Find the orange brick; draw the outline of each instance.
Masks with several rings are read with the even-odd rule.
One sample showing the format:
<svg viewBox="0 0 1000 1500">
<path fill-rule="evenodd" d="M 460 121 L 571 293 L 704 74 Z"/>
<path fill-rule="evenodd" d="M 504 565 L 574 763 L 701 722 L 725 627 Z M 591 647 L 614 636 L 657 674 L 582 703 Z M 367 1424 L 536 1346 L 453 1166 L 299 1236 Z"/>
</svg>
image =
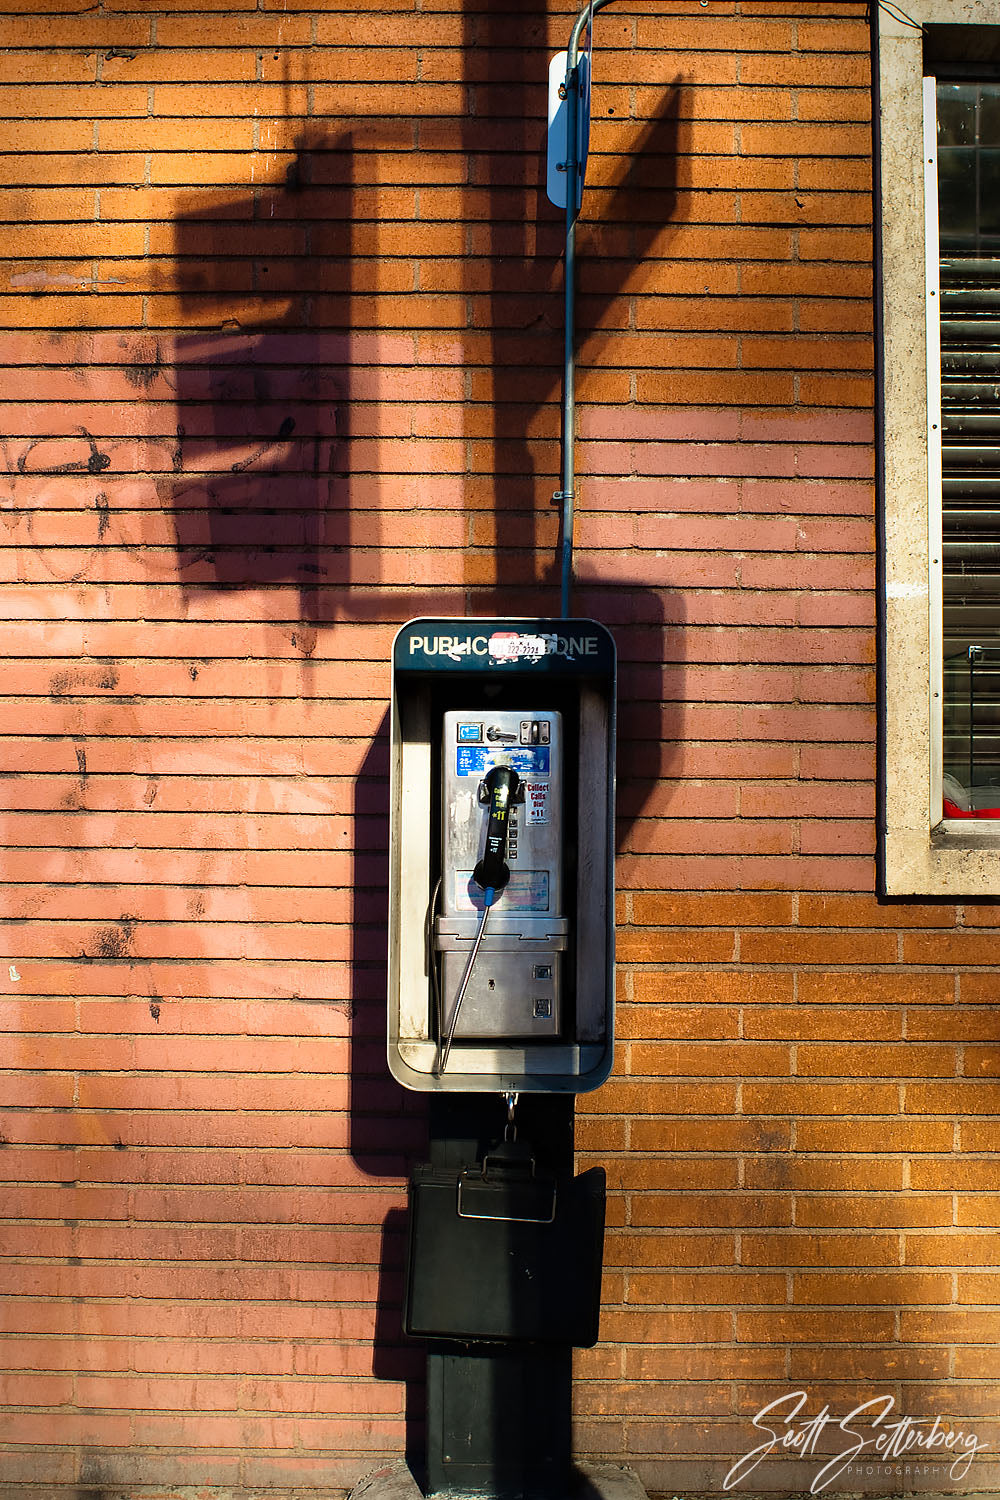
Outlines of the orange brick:
<svg viewBox="0 0 1000 1500">
<path fill-rule="evenodd" d="M 5 156 L 0 165 L 4 183 L 45 186 L 67 186 L 117 184 L 142 178 L 145 172 L 145 156 L 140 153 L 103 154 L 89 151 L 81 151 L 73 154 L 50 152 L 43 155 L 22 154 Z M 93 217 L 93 202 L 84 217 Z"/>
<path fill-rule="evenodd" d="M 847 89 L 819 89 L 801 88 L 796 93 L 797 118 L 804 121 L 829 123 L 838 121 L 853 122 L 865 122 L 870 120 L 871 112 L 870 94 L 867 88 Z"/>
<path fill-rule="evenodd" d="M 672 1158 L 650 1156 L 642 1159 L 630 1156 L 605 1162 L 609 1187 L 628 1191 L 651 1190 L 703 1189 L 708 1190 L 731 1189 L 737 1186 L 737 1163 L 733 1160 L 720 1157 Z"/>
<path fill-rule="evenodd" d="M 958 931 L 931 936 L 921 933 L 909 933 L 904 937 L 903 946 L 904 961 L 912 963 L 950 965 L 995 964 L 1000 953 L 1000 934 L 973 931 L 967 932 Z"/>
<path fill-rule="evenodd" d="M 742 1312 L 738 1314 L 738 1337 L 744 1343 L 781 1341 L 791 1343 L 859 1343 L 872 1344 L 894 1340 L 894 1314 L 890 1311 L 853 1312 L 848 1320 L 838 1310 L 818 1311 L 803 1309 L 784 1313 Z"/>
<path fill-rule="evenodd" d="M 1000 1416 L 995 1390 L 991 1386 L 983 1387 L 962 1386 L 957 1389 L 950 1381 L 910 1388 L 912 1396 L 908 1403 L 910 1410 L 932 1419 L 943 1408 L 941 1404 L 942 1398 L 956 1403 L 963 1416 Z M 950 1394 L 945 1397 L 946 1389 Z"/>
<path fill-rule="evenodd" d="M 61 51 L 41 54 L 30 50 L 19 51 L 5 50 L 0 60 L 0 82 L 8 84 L 38 84 L 89 83 L 97 80 L 97 63 L 94 53 Z"/>
<path fill-rule="evenodd" d="M 831 74 L 831 59 L 825 56 L 798 53 L 780 54 L 750 54 L 741 59 L 740 79 L 756 85 L 777 86 L 798 86 L 829 83 Z M 835 64 L 837 81 L 844 87 L 864 87 L 869 80 L 868 56 L 847 57 L 838 56 Z"/>
<path fill-rule="evenodd" d="M 684 390 L 689 399 L 704 404 L 746 404 L 771 406 L 790 405 L 794 398 L 794 382 L 790 376 L 746 371 L 730 373 L 723 369 L 708 375 L 685 375 Z M 640 371 L 637 381 L 638 399 L 642 402 L 659 403 L 676 399 L 679 390 L 675 374 Z"/>
<path fill-rule="evenodd" d="M 707 933 L 703 930 L 686 932 L 669 929 L 661 931 L 627 929 L 619 933 L 616 943 L 617 958 L 623 963 L 728 962 L 735 958 L 735 936 L 732 932 L 718 931 Z"/>
<path fill-rule="evenodd" d="M 617 1381 L 612 1384 L 594 1382 L 577 1388 L 574 1409 L 581 1414 L 675 1415 L 696 1416 L 728 1414 L 730 1407 L 729 1390 L 723 1385 L 684 1384 L 654 1385 L 646 1381 L 636 1384 L 625 1384 Z"/>
<path fill-rule="evenodd" d="M 50 256 L 65 258 L 121 255 L 134 256 L 143 253 L 144 230 L 141 225 L 127 226 L 78 222 L 69 226 L 64 225 L 41 227 L 9 224 L 0 229 L 0 255 L 11 258 L 29 258 L 33 261 Z"/>
<path fill-rule="evenodd" d="M 911 1164 L 911 1182 L 914 1189 L 965 1191 L 996 1191 L 1000 1184 L 996 1163 L 988 1159 L 946 1159 L 922 1159 Z"/>
<path fill-rule="evenodd" d="M 791 1145 L 791 1130 L 788 1122 L 739 1117 L 732 1119 L 703 1119 L 690 1121 L 639 1119 L 630 1122 L 629 1136 L 631 1149 L 657 1151 L 762 1151 L 789 1150 Z"/>
<path fill-rule="evenodd" d="M 863 1236 L 847 1233 L 825 1235 L 800 1232 L 761 1235 L 747 1234 L 741 1238 L 741 1254 L 743 1262 L 749 1266 L 783 1266 L 793 1269 L 803 1266 L 873 1266 L 877 1267 L 897 1265 L 899 1256 L 898 1236 Z"/>
<path fill-rule="evenodd" d="M 867 260 L 870 252 L 871 236 L 864 228 L 852 229 L 823 229 L 813 230 L 802 229 L 799 234 L 799 255 L 802 260 L 842 261 L 847 262 Z M 865 341 L 859 340 L 854 346 L 858 351 L 856 362 L 858 368 L 867 368 L 871 360 L 864 356 Z"/>
<path fill-rule="evenodd" d="M 690 13 L 686 11 L 683 22 L 667 16 L 641 16 L 637 25 L 636 41 L 639 48 L 699 50 L 716 50 L 752 53 L 761 52 L 782 54 L 792 50 L 792 25 L 786 20 L 773 20 L 750 22 L 741 19 L 730 21 L 700 16 L 695 22 L 689 20 Z"/>
<path fill-rule="evenodd" d="M 306 90 L 301 84 L 291 84 L 286 88 L 279 84 L 258 82 L 251 85 L 219 84 L 209 88 L 201 84 L 163 83 L 155 86 L 153 114 L 161 118 L 176 116 L 193 116 L 205 119 L 215 116 L 228 117 L 270 118 L 287 115 L 299 116 L 308 113 L 308 98 Z M 336 109 L 322 112 L 337 113 Z"/>
<path fill-rule="evenodd" d="M 148 45 L 151 35 L 151 23 L 148 17 L 105 14 L 99 15 L 74 13 L 66 16 L 40 14 L 28 15 L 26 6 L 23 16 L 6 15 L 4 19 L 4 41 L 6 46 L 40 49 L 97 47 L 107 48 Z"/>
<path fill-rule="evenodd" d="M 707 1274 L 639 1273 L 633 1272 L 629 1274 L 627 1302 L 650 1305 L 664 1304 L 677 1305 L 689 1304 L 700 1307 L 710 1304 L 721 1304 L 725 1306 L 744 1306 L 785 1302 L 787 1293 L 786 1278 L 782 1275 L 761 1275 L 750 1272 L 724 1275 Z"/>
<path fill-rule="evenodd" d="M 796 1223 L 805 1228 L 852 1230 L 941 1226 L 951 1224 L 953 1215 L 951 1195 L 901 1194 L 895 1193 L 885 1197 L 870 1193 L 860 1196 L 839 1197 L 833 1194 L 810 1196 L 801 1194 L 796 1201 Z"/>
<path fill-rule="evenodd" d="M 133 151 L 250 151 L 254 145 L 254 120 L 252 116 L 242 119 L 206 119 L 183 114 L 174 119 L 155 119 L 121 120 L 114 118 L 98 120 L 97 132 L 100 150 L 112 152 Z"/>
<path fill-rule="evenodd" d="M 225 84 L 252 81 L 258 76 L 257 55 L 252 51 L 218 47 L 202 52 L 187 50 L 169 50 L 159 44 L 155 49 L 144 49 L 132 55 L 119 53 L 113 57 L 104 56 L 101 66 L 102 82 L 127 83 L 147 82 L 155 84 L 179 81 L 192 84 L 216 81 Z"/>
<path fill-rule="evenodd" d="M 806 964 L 841 963 L 889 964 L 896 960 L 898 952 L 896 934 L 887 932 L 859 934 L 811 933 L 798 931 L 792 934 L 768 931 L 743 934 L 741 941 L 741 959 L 749 963 L 783 963 Z"/>
<path fill-rule="evenodd" d="M 877 1374 L 883 1383 L 899 1379 L 908 1380 L 946 1377 L 949 1372 L 949 1351 L 907 1346 L 903 1348 L 879 1347 L 865 1350 L 865 1370 Z M 815 1349 L 795 1347 L 790 1351 L 789 1366 L 790 1378 L 796 1381 L 808 1381 L 823 1385 L 831 1380 L 855 1380 L 858 1370 L 858 1350 L 848 1347 L 821 1346 Z"/>
<path fill-rule="evenodd" d="M 942 1378 L 953 1373 L 955 1380 L 979 1379 L 986 1380 L 992 1384 L 992 1374 L 988 1367 L 991 1350 L 987 1347 L 973 1345 L 969 1347 L 957 1347 L 952 1351 L 940 1351 L 944 1357 L 940 1373 Z M 948 1353 L 954 1368 L 949 1367 Z"/>
<path fill-rule="evenodd" d="M 267 47 L 299 45 L 310 42 L 310 16 L 281 14 L 272 16 L 233 13 L 226 16 L 224 41 L 227 46 Z M 220 43 L 219 19 L 202 16 L 169 13 L 157 17 L 157 45 L 166 48 L 217 48 Z"/>
<path fill-rule="evenodd" d="M 964 1074 L 969 1077 L 993 1077 L 998 1075 L 998 1062 L 995 1043 L 981 1046 L 965 1046 L 964 1051 Z"/>
<path fill-rule="evenodd" d="M 961 1151 L 986 1152 L 992 1151 L 995 1143 L 994 1139 L 991 1135 L 992 1121 L 961 1120 L 959 1124 L 960 1140 L 960 1147 Z"/>
<path fill-rule="evenodd" d="M 694 1267 L 729 1266 L 735 1264 L 735 1242 L 732 1236 L 724 1233 L 709 1235 L 648 1233 L 640 1235 L 615 1233 L 607 1238 L 605 1254 L 606 1263 L 623 1267 L 656 1266 L 673 1267 L 677 1266 Z"/>
<path fill-rule="evenodd" d="M 740 290 L 747 295 L 778 295 L 818 298 L 829 298 L 835 288 L 839 296 L 865 297 L 871 295 L 871 273 L 867 267 L 838 264 L 834 267 L 813 262 L 804 264 L 782 265 L 748 265 L 740 268 Z M 849 400 L 830 405 L 851 405 Z"/>
<path fill-rule="evenodd" d="M 1000 991 L 1000 976 L 989 972 L 962 974 L 959 980 L 960 993 L 963 1004 L 979 1005 L 992 1005 Z"/>
<path fill-rule="evenodd" d="M 749 973 L 693 970 L 680 974 L 637 973 L 633 980 L 633 998 L 639 1003 L 683 1004 L 687 1003 L 736 1005 L 790 1002 L 793 996 L 793 978 L 790 974 L 774 973 Z"/>
<path fill-rule="evenodd" d="M 782 1194 L 758 1195 L 752 1198 L 745 1194 L 712 1194 L 686 1195 L 678 1193 L 646 1193 L 633 1197 L 631 1205 L 632 1223 L 635 1227 L 690 1226 L 702 1230 L 709 1227 L 730 1228 L 757 1227 L 764 1225 L 790 1225 L 792 1213 L 792 1199 Z"/>
<path fill-rule="evenodd" d="M 868 41 L 865 26 L 861 20 L 845 22 L 809 19 L 803 21 L 797 29 L 797 41 L 803 51 L 811 51 L 836 53 L 853 52 L 867 59 Z M 839 70 L 840 62 L 839 57 L 835 65 Z"/>
<path fill-rule="evenodd" d="M 730 1114 L 735 1110 L 736 1086 L 727 1083 L 709 1084 L 640 1081 L 622 1078 L 614 1078 L 604 1085 L 598 1100 L 581 1096 L 579 1106 L 582 1112 L 641 1114 L 645 1113 L 666 1114 L 678 1113 Z"/>
<path fill-rule="evenodd" d="M 903 1186 L 903 1164 L 895 1160 L 875 1161 L 850 1155 L 842 1159 L 813 1158 L 797 1152 L 789 1156 L 774 1155 L 746 1164 L 745 1179 L 747 1187 L 771 1190 L 791 1187 L 807 1191 L 841 1190 L 870 1191 Z"/>
<path fill-rule="evenodd" d="M 808 1043 L 797 1048 L 797 1064 L 800 1074 L 833 1077 L 841 1076 L 858 1077 L 954 1076 L 956 1065 L 955 1050 L 949 1047 L 909 1043 L 895 1045 L 859 1042 L 833 1046 Z"/>
<path fill-rule="evenodd" d="M 1000 1099 L 1000 1085 L 961 1079 L 955 1079 L 947 1082 L 921 1083 L 908 1081 L 905 1086 L 905 1108 L 907 1113 L 964 1114 L 989 1114 Z"/>
<path fill-rule="evenodd" d="M 704 926 L 779 926 L 792 922 L 794 910 L 793 897 L 783 893 L 721 893 L 660 892 L 636 894 L 633 900 L 633 920 L 637 923 L 657 925 Z"/>
<path fill-rule="evenodd" d="M 1000 1316 L 994 1312 L 971 1312 L 964 1310 L 932 1312 L 902 1312 L 900 1321 L 902 1338 L 915 1343 L 938 1343 L 993 1342 L 1000 1327 Z"/>
<path fill-rule="evenodd" d="M 668 1379 L 699 1380 L 716 1378 L 730 1380 L 752 1376 L 762 1379 L 779 1377 L 784 1371 L 785 1354 L 783 1350 L 763 1348 L 741 1349 L 737 1347 L 715 1347 L 702 1344 L 687 1348 L 681 1346 L 649 1347 L 639 1346 L 625 1349 L 626 1373 L 630 1378 L 649 1380 Z"/>
<path fill-rule="evenodd" d="M 890 928 L 909 927 L 952 927 L 955 920 L 955 907 L 945 904 L 885 903 L 872 896 L 842 895 L 838 893 L 804 893 L 799 899 L 800 919 L 805 926 L 870 927 Z"/>
<path fill-rule="evenodd" d="M 803 973 L 799 977 L 799 998 L 809 1004 L 866 1005 L 881 1007 L 889 1005 L 947 1005 L 953 1002 L 955 995 L 955 983 L 952 976 L 908 972 L 855 974 L 843 971 Z"/>
<path fill-rule="evenodd" d="M 954 1127 L 947 1121 L 908 1119 L 902 1120 L 852 1121 L 850 1131 L 846 1133 L 839 1122 L 815 1120 L 800 1120 L 796 1127 L 796 1148 L 801 1151 L 841 1152 L 846 1151 L 885 1153 L 894 1152 L 909 1153 L 926 1151 L 949 1152 L 954 1144 Z"/>
<path fill-rule="evenodd" d="M 751 1421 L 771 1401 L 781 1401 L 783 1413 L 789 1412 L 789 1388 L 787 1380 L 780 1383 L 765 1383 L 757 1380 L 737 1388 L 734 1397 L 734 1409 Z M 877 1384 L 869 1384 L 841 1378 L 836 1385 L 837 1408 L 846 1411 L 854 1411 L 865 1402 L 874 1400 L 877 1404 L 875 1410 L 880 1410 L 885 1394 L 884 1388 Z M 815 1408 L 808 1405 L 808 1400 L 802 1404 L 805 1421 L 816 1415 Z M 817 1458 L 817 1470 L 823 1459 Z"/>
<path fill-rule="evenodd" d="M 94 144 L 94 122 L 86 118 L 67 120 L 38 120 L 31 118 L 24 120 L 15 118 L 0 120 L 0 150 L 16 154 L 25 154 L 51 151 L 88 153 Z"/>
<path fill-rule="evenodd" d="M 854 406 L 870 404 L 874 388 L 872 380 L 847 378 L 817 374 L 803 374 L 799 381 L 799 395 L 802 405 L 825 406 Z"/>
<path fill-rule="evenodd" d="M 962 924 L 969 927 L 1000 927 L 1000 905 L 991 902 L 980 905 L 976 905 L 969 903 L 963 905 L 961 916 Z"/>
<path fill-rule="evenodd" d="M 691 1341 L 728 1342 L 732 1333 L 732 1318 L 728 1312 L 704 1312 L 698 1313 L 666 1312 L 652 1313 L 647 1310 L 641 1312 L 607 1311 L 601 1317 L 601 1339 L 629 1343 L 685 1344 Z"/>
<path fill-rule="evenodd" d="M 673 1076 L 695 1076 L 734 1075 L 751 1077 L 788 1074 L 790 1062 L 788 1047 L 777 1044 L 731 1042 L 724 1045 L 696 1043 L 685 1041 L 676 1043 L 664 1042 L 634 1042 L 629 1045 L 630 1070 L 634 1075 Z"/>
<path fill-rule="evenodd" d="M 860 1041 L 899 1039 L 903 1033 L 903 1013 L 901 1009 L 876 1010 L 872 1008 L 859 1011 L 849 1008 L 798 1005 L 791 1007 L 761 1007 L 745 1012 L 743 1034 L 749 1038 L 768 1038 L 792 1040 L 833 1039 Z"/>
<path fill-rule="evenodd" d="M 0 297 L 0 326 L 10 329 L 21 328 L 114 328 L 142 326 L 142 299 L 135 297 L 98 296 L 82 294 L 77 296 L 47 297 L 43 300 L 26 297 Z"/>
<path fill-rule="evenodd" d="M 718 1007 L 698 1008 L 675 1006 L 627 1006 L 619 1003 L 616 1013 L 616 1032 L 622 1039 L 703 1038 L 735 1038 L 739 1033 L 740 1016 L 737 1011 Z"/>
<path fill-rule="evenodd" d="M 823 1085 L 803 1080 L 790 1083 L 748 1084 L 743 1091 L 744 1107 L 748 1112 L 768 1114 L 789 1114 L 841 1116 L 848 1114 L 860 1116 L 898 1114 L 899 1092 L 893 1084 L 865 1084 L 839 1083 L 835 1085 Z"/>
<path fill-rule="evenodd" d="M 748 154 L 830 157 L 867 155 L 870 148 L 865 126 L 849 124 L 815 124 L 805 127 L 796 123 L 786 124 L 745 124 L 740 127 L 741 148 Z"/>
<path fill-rule="evenodd" d="M 600 1117 L 581 1117 L 577 1122 L 575 1129 L 575 1145 L 578 1153 L 594 1152 L 599 1153 L 622 1151 L 627 1147 L 627 1124 L 621 1120 L 607 1120 Z"/>
</svg>

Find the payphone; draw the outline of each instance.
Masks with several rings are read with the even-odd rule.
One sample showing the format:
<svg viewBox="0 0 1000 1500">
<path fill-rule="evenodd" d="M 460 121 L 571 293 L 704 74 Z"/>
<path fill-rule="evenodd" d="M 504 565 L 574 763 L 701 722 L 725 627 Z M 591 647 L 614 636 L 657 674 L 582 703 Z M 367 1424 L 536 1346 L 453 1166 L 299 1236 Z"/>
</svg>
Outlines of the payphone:
<svg viewBox="0 0 1000 1500">
<path fill-rule="evenodd" d="M 577 1092 L 598 1086 L 610 1070 L 613 1033 L 613 834 L 615 649 L 609 633 L 594 621 L 411 620 L 393 643 L 388 1061 L 396 1079 L 417 1090 Z"/>
</svg>

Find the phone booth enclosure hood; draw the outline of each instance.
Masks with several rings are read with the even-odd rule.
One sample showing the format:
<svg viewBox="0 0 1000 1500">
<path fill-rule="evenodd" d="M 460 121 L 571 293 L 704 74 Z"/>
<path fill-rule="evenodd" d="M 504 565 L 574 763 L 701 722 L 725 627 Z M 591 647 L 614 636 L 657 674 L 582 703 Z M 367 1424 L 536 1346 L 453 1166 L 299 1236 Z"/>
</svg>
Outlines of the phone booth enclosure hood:
<svg viewBox="0 0 1000 1500">
<path fill-rule="evenodd" d="M 580 1092 L 596 1088 L 610 1073 L 613 1049 L 614 939 L 614 764 L 616 649 L 607 628 L 589 619 L 438 619 L 410 620 L 393 643 L 391 707 L 388 1058 L 391 1073 L 403 1086 L 420 1091 L 501 1092 Z M 500 779 L 509 790 L 501 799 L 489 792 Z M 499 884 L 486 889 L 474 879 L 476 873 Z"/>
</svg>

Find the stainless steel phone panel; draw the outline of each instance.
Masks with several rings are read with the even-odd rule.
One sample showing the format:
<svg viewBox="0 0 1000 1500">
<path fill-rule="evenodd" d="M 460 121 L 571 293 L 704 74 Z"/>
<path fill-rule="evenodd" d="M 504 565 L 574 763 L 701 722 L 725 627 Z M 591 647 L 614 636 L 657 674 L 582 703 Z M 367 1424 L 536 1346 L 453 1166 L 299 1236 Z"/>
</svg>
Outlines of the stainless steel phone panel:
<svg viewBox="0 0 1000 1500">
<path fill-rule="evenodd" d="M 450 711 L 443 716 L 442 914 L 435 923 L 435 945 L 441 956 L 441 981 L 445 1026 L 476 934 L 485 896 L 472 873 L 483 852 L 488 812 L 481 788 L 486 775 L 493 766 L 510 765 L 517 771 L 520 784 L 510 826 L 507 859 L 511 877 L 490 911 L 483 942 L 469 983 L 454 1035 L 465 1040 L 505 1037 L 540 1038 L 559 1036 L 561 1020 L 562 955 L 568 945 L 568 924 L 563 914 L 563 720 L 558 711 Z"/>
</svg>

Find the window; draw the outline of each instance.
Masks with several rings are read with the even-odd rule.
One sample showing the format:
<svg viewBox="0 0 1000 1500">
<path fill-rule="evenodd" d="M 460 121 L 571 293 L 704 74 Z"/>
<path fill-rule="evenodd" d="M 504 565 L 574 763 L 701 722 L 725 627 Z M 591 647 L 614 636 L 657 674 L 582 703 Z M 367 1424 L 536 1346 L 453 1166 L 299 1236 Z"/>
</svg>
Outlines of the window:
<svg viewBox="0 0 1000 1500">
<path fill-rule="evenodd" d="M 882 884 L 889 895 L 1000 895 L 1000 32 L 994 0 L 971 0 L 962 8 L 970 24 L 952 25 L 953 0 L 914 0 L 905 9 L 879 7 L 879 139 L 882 378 L 882 496 L 884 512 L 883 808 Z"/>
<path fill-rule="evenodd" d="M 928 240 L 938 246 L 936 286 L 929 263 L 930 303 L 937 297 L 937 326 L 929 320 L 929 359 L 939 371 L 939 403 L 930 402 L 931 454 L 940 466 L 941 590 L 940 664 L 942 813 L 946 819 L 967 821 L 1000 816 L 1000 274 L 1000 73 L 991 65 L 967 66 L 951 78 L 945 63 L 925 79 L 925 138 L 929 166 L 936 160 L 937 198 L 928 202 Z M 940 429 L 934 421 L 940 407 Z"/>
</svg>

